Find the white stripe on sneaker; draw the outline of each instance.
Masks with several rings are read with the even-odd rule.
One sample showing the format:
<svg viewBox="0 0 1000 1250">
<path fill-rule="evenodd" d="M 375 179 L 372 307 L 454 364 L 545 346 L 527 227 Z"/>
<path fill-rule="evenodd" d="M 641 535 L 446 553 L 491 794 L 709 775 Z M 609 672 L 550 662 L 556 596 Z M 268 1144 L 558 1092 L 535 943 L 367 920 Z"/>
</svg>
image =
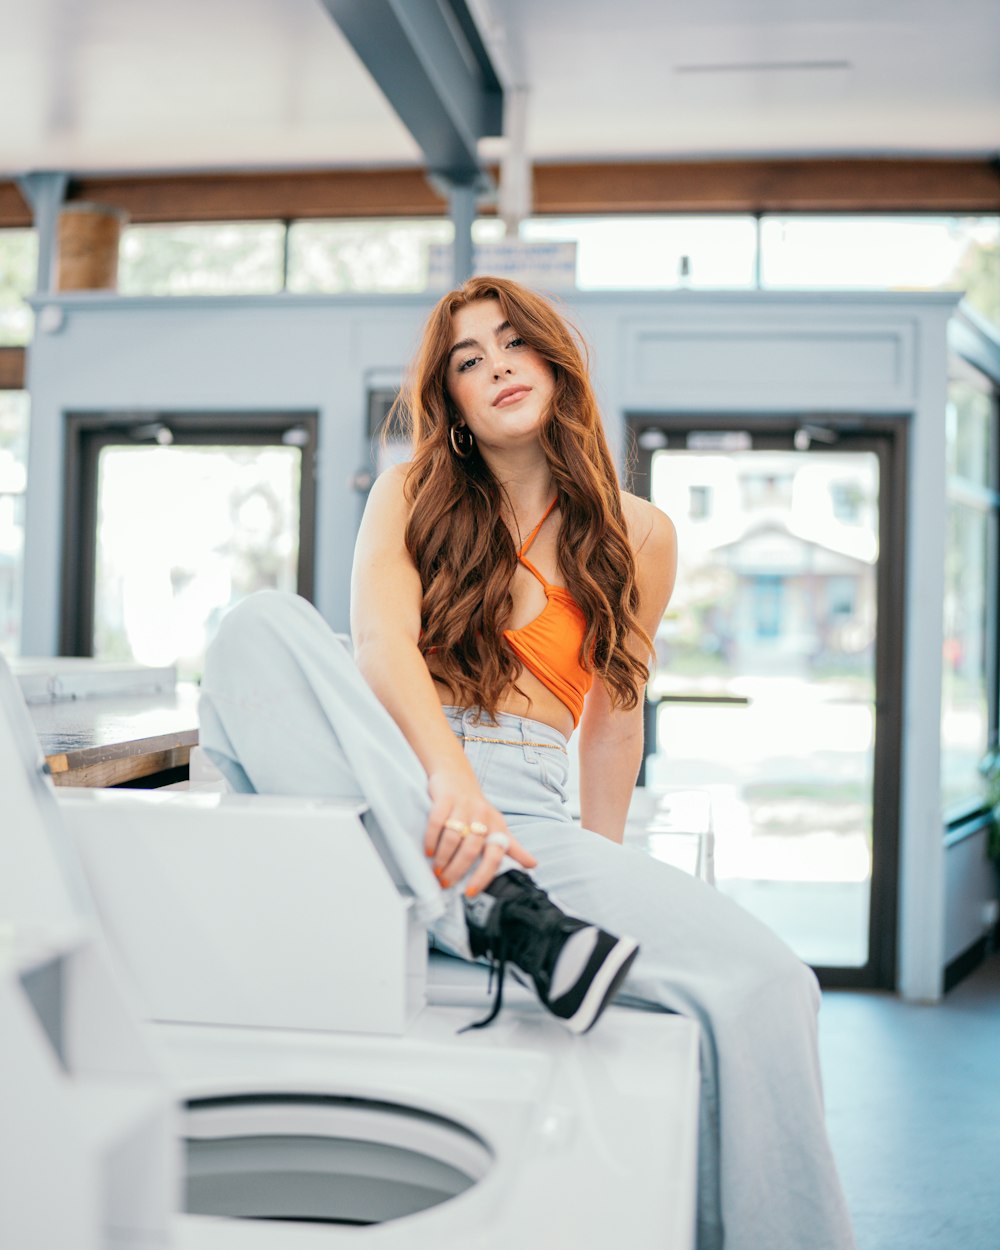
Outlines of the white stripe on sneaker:
<svg viewBox="0 0 1000 1250">
<path fill-rule="evenodd" d="M 591 982 L 579 1007 L 572 1017 L 562 1019 L 562 1023 L 574 1033 L 583 1033 L 593 1025 L 599 1016 L 624 965 L 633 958 L 638 948 L 637 941 L 628 937 L 621 937 L 604 961 Z"/>
<path fill-rule="evenodd" d="M 548 994 L 550 1001 L 559 999 L 576 985 L 582 975 L 598 941 L 599 931 L 594 925 L 577 930 L 568 937 L 561 949 L 552 976 Z"/>
</svg>

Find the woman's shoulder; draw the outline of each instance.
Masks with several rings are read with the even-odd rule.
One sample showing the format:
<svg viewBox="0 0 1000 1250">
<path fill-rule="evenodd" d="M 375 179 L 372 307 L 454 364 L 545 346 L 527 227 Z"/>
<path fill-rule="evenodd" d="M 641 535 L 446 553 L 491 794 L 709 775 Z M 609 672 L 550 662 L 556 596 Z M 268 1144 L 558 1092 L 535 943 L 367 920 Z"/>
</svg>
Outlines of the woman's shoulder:
<svg viewBox="0 0 1000 1250">
<path fill-rule="evenodd" d="M 412 465 L 409 461 L 391 465 L 378 474 L 369 492 L 369 501 L 382 508 L 401 508 L 408 511 L 410 506 L 408 487 Z"/>
<path fill-rule="evenodd" d="M 669 516 L 651 501 L 623 491 L 621 495 L 623 513 L 631 544 L 636 555 L 649 553 L 659 559 L 673 555 L 676 549 L 676 530 Z"/>
<path fill-rule="evenodd" d="M 377 476 L 368 493 L 361 528 L 363 535 L 371 534 L 385 538 L 403 533 L 408 523 L 412 504 L 407 488 L 410 464 L 396 464 L 385 469 Z"/>
</svg>

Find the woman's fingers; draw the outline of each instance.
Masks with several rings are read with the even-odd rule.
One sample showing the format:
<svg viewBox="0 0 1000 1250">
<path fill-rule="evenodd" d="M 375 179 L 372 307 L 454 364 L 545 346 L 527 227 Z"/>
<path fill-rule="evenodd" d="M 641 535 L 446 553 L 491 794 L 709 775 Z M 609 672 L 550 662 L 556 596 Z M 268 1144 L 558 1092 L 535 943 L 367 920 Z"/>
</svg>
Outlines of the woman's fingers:
<svg viewBox="0 0 1000 1250">
<path fill-rule="evenodd" d="M 537 859 L 513 837 L 506 853 L 508 855 L 524 867 L 530 869 L 537 866 Z"/>
<path fill-rule="evenodd" d="M 509 856 L 526 868 L 534 868 L 538 860 L 504 829 L 494 829 L 490 836 L 477 840 L 480 844 L 476 849 L 479 861 L 477 866 L 475 856 L 461 858 L 457 856 L 448 867 L 446 878 L 448 885 L 461 878 L 470 867 L 475 867 L 466 884 L 465 895 L 472 898 L 491 883 L 497 874 L 505 856 Z"/>
<path fill-rule="evenodd" d="M 455 885 L 474 869 L 467 883 L 467 892 L 478 893 L 494 879 L 505 854 L 509 854 L 519 865 L 531 869 L 538 861 L 508 832 L 503 814 L 485 802 L 479 789 L 463 783 L 464 779 L 442 773 L 432 776 L 429 786 L 432 802 L 424 837 L 425 852 L 440 883 L 445 889 Z"/>
<path fill-rule="evenodd" d="M 450 814 L 442 816 L 435 813 L 433 809 L 425 836 L 425 852 L 432 862 L 431 867 L 444 885 L 450 885 L 464 873 L 478 854 L 482 838 L 473 831 L 483 827 L 464 817 L 457 806 L 450 806 Z"/>
<path fill-rule="evenodd" d="M 432 805 L 425 832 L 424 847 L 427 856 L 436 860 L 438 867 L 443 867 L 465 834 L 470 828 L 470 823 L 463 814 L 463 805 L 452 796 L 443 796 Z M 442 855 L 443 848 L 447 848 L 447 854 Z"/>
<path fill-rule="evenodd" d="M 480 862 L 467 882 L 465 893 L 467 897 L 473 897 L 489 885 L 496 875 L 505 856 L 509 856 L 526 868 L 534 868 L 538 861 L 507 830 L 497 830 L 498 837 L 494 835 L 485 839 Z"/>
<path fill-rule="evenodd" d="M 460 881 L 468 872 L 479 858 L 484 849 L 484 836 L 477 834 L 472 834 L 462 839 L 439 878 L 443 886 L 448 887 Z"/>
<path fill-rule="evenodd" d="M 478 865 L 466 884 L 465 893 L 466 897 L 474 897 L 490 884 L 496 875 L 505 853 L 501 847 L 492 845 L 485 845 Z"/>
<path fill-rule="evenodd" d="M 434 842 L 427 838 L 432 869 L 445 889 L 459 882 L 479 860 L 479 866 L 468 884 L 477 893 L 491 882 L 506 854 L 523 867 L 530 869 L 537 865 L 537 859 L 502 827 L 502 821 L 496 821 L 490 832 L 500 834 L 508 841 L 505 847 L 498 839 L 492 843 L 481 831 L 483 825 L 452 816 L 441 822 Z"/>
<path fill-rule="evenodd" d="M 434 860 L 434 867 L 442 884 L 446 887 L 453 885 L 466 874 L 483 851 L 485 837 L 489 827 L 483 821 L 472 818 L 466 821 L 454 816 L 445 822 Z"/>
<path fill-rule="evenodd" d="M 450 799 L 443 797 L 433 803 L 429 814 L 424 839 L 424 848 L 426 856 L 430 858 L 434 856 L 445 819 L 449 816 L 451 805 Z"/>
</svg>

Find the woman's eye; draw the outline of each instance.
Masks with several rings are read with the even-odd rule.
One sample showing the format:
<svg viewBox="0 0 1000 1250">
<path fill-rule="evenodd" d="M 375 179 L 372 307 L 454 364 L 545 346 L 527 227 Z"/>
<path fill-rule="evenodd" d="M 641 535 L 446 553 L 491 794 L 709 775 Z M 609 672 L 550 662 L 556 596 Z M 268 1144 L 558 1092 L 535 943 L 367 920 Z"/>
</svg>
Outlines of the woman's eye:
<svg viewBox="0 0 1000 1250">
<path fill-rule="evenodd" d="M 467 370 L 478 361 L 479 357 L 470 357 L 458 364 L 458 372 L 463 372 Z"/>
<path fill-rule="evenodd" d="M 525 339 L 518 337 L 516 337 L 508 342 L 507 348 L 525 346 Z"/>
</svg>

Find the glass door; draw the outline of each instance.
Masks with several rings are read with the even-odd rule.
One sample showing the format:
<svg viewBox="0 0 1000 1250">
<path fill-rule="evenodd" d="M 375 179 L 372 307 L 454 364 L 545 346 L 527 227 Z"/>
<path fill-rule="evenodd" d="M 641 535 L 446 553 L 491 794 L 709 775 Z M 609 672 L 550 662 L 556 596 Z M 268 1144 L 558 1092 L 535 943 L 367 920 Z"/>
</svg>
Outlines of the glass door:
<svg viewBox="0 0 1000 1250">
<path fill-rule="evenodd" d="M 812 426 L 768 431 L 681 429 L 647 423 L 638 426 L 639 474 L 650 498 L 673 518 L 678 530 L 679 564 L 676 592 L 656 637 L 656 667 L 649 685 L 651 731 L 644 780 L 653 789 L 703 788 L 713 799 L 717 887 L 770 925 L 812 966 L 839 972 L 826 980 L 857 984 L 891 982 L 894 912 L 898 738 L 886 694 L 896 683 L 899 608 L 890 599 L 901 590 L 884 543 L 894 540 L 884 501 L 891 495 L 891 440 Z"/>
<path fill-rule="evenodd" d="M 73 526 L 67 537 L 69 557 L 64 572 L 71 610 L 63 616 L 74 635 L 64 640 L 63 652 L 156 665 L 174 664 L 185 681 L 199 678 L 205 650 L 226 610 L 257 589 L 276 588 L 312 596 L 315 418 L 314 414 L 174 414 L 142 419 L 73 416 L 69 424 L 69 483 Z"/>
</svg>

